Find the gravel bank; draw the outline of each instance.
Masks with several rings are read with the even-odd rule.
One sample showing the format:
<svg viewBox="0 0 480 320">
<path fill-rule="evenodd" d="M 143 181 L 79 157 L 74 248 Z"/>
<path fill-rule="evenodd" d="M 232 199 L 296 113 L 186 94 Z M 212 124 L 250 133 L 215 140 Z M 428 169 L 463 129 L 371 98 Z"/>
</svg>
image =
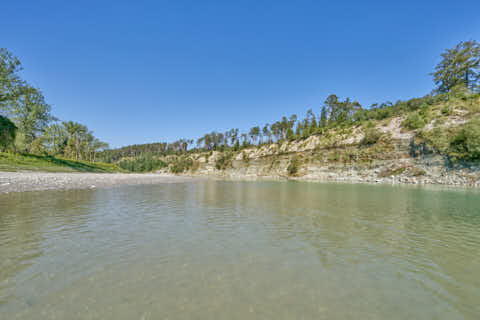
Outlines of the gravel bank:
<svg viewBox="0 0 480 320">
<path fill-rule="evenodd" d="M 125 174 L 79 173 L 53 173 L 31 172 L 0 172 L 0 193 L 4 193 L 30 191 L 55 190 L 82 189 L 109 187 L 121 185 L 129 185 L 152 184 L 181 182 L 193 180 L 195 178 L 172 176 L 174 175 L 154 174 Z"/>
</svg>

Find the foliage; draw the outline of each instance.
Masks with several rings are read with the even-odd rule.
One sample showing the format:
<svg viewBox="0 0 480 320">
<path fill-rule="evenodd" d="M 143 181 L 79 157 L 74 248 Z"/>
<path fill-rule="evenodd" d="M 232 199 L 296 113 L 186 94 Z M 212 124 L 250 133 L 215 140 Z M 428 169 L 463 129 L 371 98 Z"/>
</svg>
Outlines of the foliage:
<svg viewBox="0 0 480 320">
<path fill-rule="evenodd" d="M 425 121 L 420 115 L 418 112 L 413 112 L 408 115 L 406 119 L 402 122 L 402 126 L 410 130 L 414 130 L 422 128 L 425 126 Z"/>
<path fill-rule="evenodd" d="M 356 101 L 352 101 L 348 98 L 343 101 L 339 100 L 339 99 L 336 95 L 332 94 L 325 99 L 325 104 L 328 120 L 328 125 L 332 127 L 340 125 L 345 124 L 353 120 L 353 117 L 356 112 L 362 109 L 361 105 Z"/>
<path fill-rule="evenodd" d="M 410 174 L 415 177 L 422 176 L 426 174 L 425 170 L 419 168 L 413 167 L 411 168 L 410 169 Z"/>
<path fill-rule="evenodd" d="M 15 101 L 11 104 L 9 112 L 16 123 L 20 131 L 22 131 L 25 137 L 25 141 L 28 151 L 29 151 L 31 143 L 43 133 L 43 131 L 51 121 L 55 119 L 50 113 L 51 107 L 46 103 L 43 94 L 37 89 L 24 84 L 19 90 L 19 95 Z"/>
<path fill-rule="evenodd" d="M 20 78 L 19 73 L 22 69 L 19 59 L 6 49 L 4 48 L 0 48 L 0 111 L 5 111 L 10 107 L 11 103 L 15 101 L 19 94 L 18 89 L 25 82 Z"/>
<path fill-rule="evenodd" d="M 298 173 L 299 165 L 299 161 L 297 156 L 295 154 L 291 159 L 289 165 L 288 164 L 287 171 L 289 176 L 294 176 Z"/>
<path fill-rule="evenodd" d="M 445 105 L 441 110 L 441 114 L 445 116 L 448 116 L 452 114 L 453 113 L 453 109 L 449 105 Z"/>
<path fill-rule="evenodd" d="M 16 135 L 17 128 L 13 122 L 12 122 L 7 118 L 0 115 L 0 145 L 1 151 L 5 151 L 7 147 L 12 146 L 14 142 Z"/>
<path fill-rule="evenodd" d="M 40 90 L 31 86 L 20 77 L 19 73 L 22 69 L 20 61 L 5 49 L 0 49 L 0 111 L 10 117 L 18 129 L 18 138 L 17 149 L 26 152 L 72 158 L 79 160 L 96 161 L 97 152 L 108 147 L 108 145 L 94 137 L 92 132 L 84 125 L 70 121 L 59 123 L 53 123 L 58 120 L 51 114 L 51 106 L 45 102 L 45 98 Z"/>
<path fill-rule="evenodd" d="M 360 142 L 361 145 L 372 145 L 378 142 L 382 135 L 382 132 L 381 132 L 374 127 L 372 128 L 373 127 L 368 128 L 368 126 L 364 131 L 364 136 L 362 140 Z"/>
<path fill-rule="evenodd" d="M 453 48 L 447 50 L 441 54 L 442 58 L 441 62 L 435 67 L 435 72 L 432 73 L 438 92 L 449 92 L 454 86 L 463 85 L 464 87 L 474 91 L 479 89 L 480 73 L 480 44 L 475 41 L 465 41 L 458 44 Z"/>
<path fill-rule="evenodd" d="M 450 144 L 450 147 L 453 155 L 457 158 L 464 160 L 476 161 L 480 160 L 480 118 L 475 118 L 470 121 L 466 124 L 463 127 L 453 138 Z"/>
<path fill-rule="evenodd" d="M 177 174 L 180 173 L 187 171 L 193 167 L 193 160 L 189 157 L 176 157 L 174 161 L 170 164 L 170 171 Z"/>
<path fill-rule="evenodd" d="M 150 155 L 140 157 L 131 159 L 124 159 L 118 163 L 118 166 L 123 169 L 132 172 L 150 172 L 161 169 L 167 167 L 167 164 L 163 161 L 159 159 L 155 158 Z"/>
<path fill-rule="evenodd" d="M 215 164 L 216 169 L 219 170 L 224 170 L 231 166 L 232 164 L 232 159 L 234 155 L 234 153 L 230 152 L 223 152 L 216 161 Z"/>
</svg>

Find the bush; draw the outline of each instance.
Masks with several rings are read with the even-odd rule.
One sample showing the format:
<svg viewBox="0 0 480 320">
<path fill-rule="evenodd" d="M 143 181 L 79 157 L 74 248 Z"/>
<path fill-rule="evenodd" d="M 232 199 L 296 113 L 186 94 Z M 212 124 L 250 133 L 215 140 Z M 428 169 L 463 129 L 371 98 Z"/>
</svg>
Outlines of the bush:
<svg viewBox="0 0 480 320">
<path fill-rule="evenodd" d="M 215 166 L 217 170 L 224 170 L 228 168 L 232 163 L 233 153 L 227 152 L 226 153 L 222 153 L 222 154 L 216 161 Z"/>
<path fill-rule="evenodd" d="M 0 147 L 3 152 L 6 148 L 14 144 L 17 128 L 13 122 L 12 122 L 7 118 L 0 115 Z"/>
<path fill-rule="evenodd" d="M 465 160 L 480 160 L 480 118 L 476 118 L 468 122 L 458 133 L 452 140 L 450 144 L 451 150 L 454 156 L 457 158 Z"/>
<path fill-rule="evenodd" d="M 441 114 L 445 116 L 448 116 L 452 114 L 453 113 L 453 109 L 450 106 L 446 105 L 441 109 Z"/>
<path fill-rule="evenodd" d="M 297 156 L 293 156 L 287 168 L 287 171 L 289 176 L 293 176 L 297 174 L 298 172 L 299 162 Z"/>
<path fill-rule="evenodd" d="M 402 126 L 410 130 L 414 130 L 422 128 L 425 126 L 425 120 L 421 117 L 419 113 L 415 112 L 408 115 L 406 119 L 402 122 Z"/>
<path fill-rule="evenodd" d="M 170 171 L 173 173 L 182 173 L 188 170 L 193 167 L 193 161 L 191 158 L 185 157 L 179 157 L 171 164 Z"/>
<path fill-rule="evenodd" d="M 425 131 L 423 130 L 418 132 L 417 137 L 421 139 L 428 146 L 434 148 L 438 152 L 443 154 L 448 153 L 449 148 L 452 135 L 452 130 L 446 128 L 436 127 L 430 131 Z"/>
<path fill-rule="evenodd" d="M 362 140 L 360 142 L 361 145 L 372 145 L 378 142 L 380 138 L 382 135 L 382 133 L 375 128 L 369 127 L 371 128 L 366 128 L 364 131 L 364 136 Z"/>
<path fill-rule="evenodd" d="M 133 172 L 148 172 L 160 169 L 166 167 L 167 165 L 165 162 L 159 159 L 155 159 L 150 156 L 146 156 L 128 160 L 123 160 L 118 163 L 119 167 L 126 170 Z"/>
</svg>

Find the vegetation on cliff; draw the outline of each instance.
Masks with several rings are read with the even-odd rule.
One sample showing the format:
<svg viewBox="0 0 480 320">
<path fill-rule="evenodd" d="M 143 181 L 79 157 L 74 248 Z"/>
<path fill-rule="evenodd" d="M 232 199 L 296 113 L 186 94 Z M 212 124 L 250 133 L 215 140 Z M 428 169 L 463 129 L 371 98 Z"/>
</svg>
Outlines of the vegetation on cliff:
<svg viewBox="0 0 480 320">
<path fill-rule="evenodd" d="M 318 137 L 319 141 L 327 141 L 316 152 L 321 152 L 326 148 L 341 145 L 354 145 L 371 149 L 378 144 L 387 148 L 392 139 L 392 133 L 388 129 L 389 123 L 399 118 L 402 132 L 411 134 L 413 145 L 423 145 L 425 150 L 443 155 L 450 161 L 474 162 L 479 160 L 478 151 L 478 134 L 480 128 L 480 46 L 476 41 L 467 41 L 443 52 L 441 61 L 432 74 L 436 87 L 434 91 L 423 97 L 404 101 L 377 103 L 365 108 L 358 102 L 350 98 L 343 99 L 334 94 L 328 96 L 317 114 L 310 108 L 303 119 L 299 119 L 296 114 L 262 126 L 255 126 L 242 133 L 236 128 L 221 132 L 212 131 L 196 139 L 180 139 L 171 143 L 159 143 L 128 146 L 117 149 L 105 150 L 99 154 L 99 158 L 106 162 L 116 162 L 123 163 L 135 161 L 143 165 L 129 167 L 134 171 L 145 171 L 147 167 L 156 170 L 169 166 L 170 171 L 177 173 L 191 170 L 198 166 L 191 158 L 201 159 L 206 163 L 214 160 L 216 170 L 224 170 L 232 166 L 232 160 L 238 156 L 247 163 L 249 159 L 244 150 L 275 145 L 279 148 L 285 143 L 303 141 L 311 137 Z M 300 162 L 294 160 L 288 170 L 288 175 L 295 175 Z M 208 160 L 213 151 L 222 153 L 213 160 Z M 157 165 L 147 165 L 152 159 L 162 159 Z M 206 154 L 201 157 L 191 155 Z M 380 153 L 373 157 L 383 157 Z M 337 158 L 348 158 L 344 155 Z"/>
</svg>

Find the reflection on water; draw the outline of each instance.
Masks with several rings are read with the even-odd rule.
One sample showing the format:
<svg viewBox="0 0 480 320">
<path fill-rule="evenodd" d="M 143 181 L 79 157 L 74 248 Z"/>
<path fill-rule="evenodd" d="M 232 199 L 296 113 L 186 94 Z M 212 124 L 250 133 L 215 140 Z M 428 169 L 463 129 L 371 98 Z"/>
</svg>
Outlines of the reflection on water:
<svg viewBox="0 0 480 320">
<path fill-rule="evenodd" d="M 480 308 L 480 194 L 473 190 L 450 190 L 446 189 L 314 183 L 197 181 L 187 183 L 126 187 L 110 189 L 0 195 L 0 313 L 2 319 L 52 319 L 159 319 L 266 319 L 477 319 Z"/>
</svg>

